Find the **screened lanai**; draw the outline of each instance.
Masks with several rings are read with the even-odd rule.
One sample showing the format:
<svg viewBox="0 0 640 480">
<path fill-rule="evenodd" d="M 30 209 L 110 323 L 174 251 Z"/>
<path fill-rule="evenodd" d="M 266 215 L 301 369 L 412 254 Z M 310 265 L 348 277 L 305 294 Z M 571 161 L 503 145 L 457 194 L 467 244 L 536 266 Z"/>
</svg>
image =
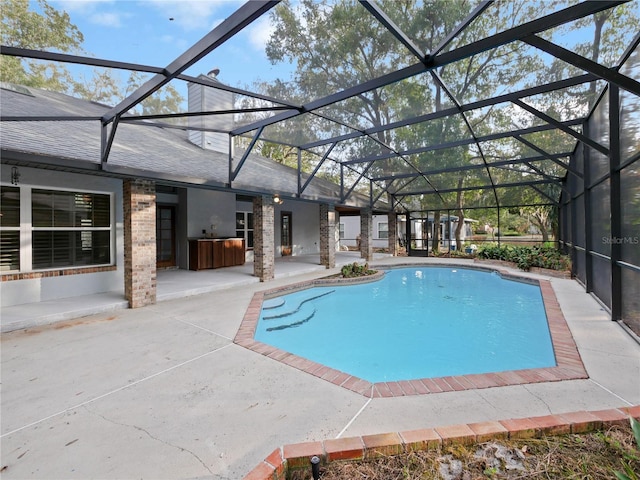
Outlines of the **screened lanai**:
<svg viewBox="0 0 640 480">
<path fill-rule="evenodd" d="M 621 320 L 640 333 L 640 100 L 640 1 L 611 1 L 325 1 L 303 0 L 295 2 L 249 1 L 182 54 L 161 65 L 140 64 L 117 58 L 100 59 L 71 53 L 28 49 L 18 45 L 2 45 L 2 54 L 42 65 L 51 62 L 69 66 L 77 76 L 97 67 L 112 71 L 137 72 L 144 80 L 137 89 L 111 103 L 108 113 L 94 116 L 44 116 L 29 112 L 1 119 L 6 122 L 84 122 L 91 123 L 101 140 L 100 171 L 107 175 L 111 168 L 112 147 L 124 124 L 218 134 L 230 145 L 224 189 L 246 184 L 246 168 L 256 153 L 296 168 L 297 184 L 278 192 L 283 198 L 317 200 L 309 187 L 316 177 L 335 184 L 334 205 L 349 205 L 352 197 L 366 198 L 368 209 L 420 219 L 435 215 L 475 218 L 481 216 L 499 230 L 506 211 L 526 215 L 542 211 L 550 220 L 551 235 L 560 249 L 571 255 L 573 275 L 611 311 L 612 320 Z M 233 49 L 242 33 L 261 21 L 271 26 L 263 45 L 270 62 L 283 73 L 275 80 L 261 81 L 261 73 L 248 67 L 245 85 L 226 85 L 217 77 L 234 58 Z M 175 112 L 157 112 L 150 107 L 170 84 L 180 91 L 194 83 L 222 93 L 232 100 L 221 105 L 179 106 Z"/>
</svg>

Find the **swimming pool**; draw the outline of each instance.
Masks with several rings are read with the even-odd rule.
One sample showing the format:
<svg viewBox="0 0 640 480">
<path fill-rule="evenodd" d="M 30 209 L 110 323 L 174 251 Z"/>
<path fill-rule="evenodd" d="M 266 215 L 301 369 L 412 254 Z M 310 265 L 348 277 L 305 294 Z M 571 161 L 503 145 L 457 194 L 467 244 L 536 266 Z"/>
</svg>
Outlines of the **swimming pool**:
<svg viewBox="0 0 640 480">
<path fill-rule="evenodd" d="M 363 285 L 316 287 L 265 300 L 255 330 L 255 340 L 371 382 L 383 382 L 551 367 L 557 365 L 539 285 L 503 279 L 498 273 L 459 268 L 429 267 L 390 269 L 380 281 Z"/>
</svg>

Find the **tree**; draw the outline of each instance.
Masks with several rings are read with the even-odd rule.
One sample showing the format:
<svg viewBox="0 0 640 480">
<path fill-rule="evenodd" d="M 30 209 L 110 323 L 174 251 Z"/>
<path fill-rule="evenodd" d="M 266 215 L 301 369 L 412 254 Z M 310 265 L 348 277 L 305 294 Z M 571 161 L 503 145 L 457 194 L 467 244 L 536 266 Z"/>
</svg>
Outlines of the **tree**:
<svg viewBox="0 0 640 480">
<path fill-rule="evenodd" d="M 469 124 L 459 115 L 393 130 L 376 129 L 391 122 L 497 95 L 514 88 L 520 89 L 578 73 L 575 68 L 558 61 L 547 64 L 538 50 L 520 42 L 512 42 L 405 80 L 373 90 L 322 109 L 322 113 L 337 120 L 334 124 L 326 124 L 315 130 L 319 138 L 341 134 L 344 126 L 357 130 L 374 128 L 376 133 L 353 142 L 349 154 L 356 158 L 470 138 L 472 129 L 477 135 L 497 129 L 511 129 L 519 115 L 530 127 L 537 119 L 522 116 L 515 107 L 500 109 L 492 107 L 466 113 Z M 290 88 L 298 99 L 313 99 L 360 84 L 417 61 L 415 57 L 357 2 L 348 0 L 341 2 L 302 0 L 298 3 L 283 2 L 271 12 L 274 31 L 265 49 L 272 62 L 287 62 L 295 65 L 295 82 Z M 379 6 L 424 52 L 429 52 L 470 12 L 470 3 L 460 0 L 381 0 Z M 622 5 L 540 34 L 556 40 L 575 31 L 583 38 L 582 27 L 593 23 L 593 38 L 578 45 L 576 51 L 593 59 L 615 57 L 635 30 L 637 16 L 632 6 Z M 472 146 L 436 155 L 420 155 L 377 162 L 369 169 L 370 173 L 388 175 L 459 166 L 475 159 L 481 162 L 515 158 L 518 148 L 514 139 L 503 152 L 498 153 L 493 145 Z M 507 2 L 496 2 L 458 35 L 455 41 L 461 46 L 539 17 L 540 5 L 521 0 Z M 401 182 L 387 181 L 388 192 L 401 194 L 404 187 L 420 190 L 459 189 L 499 183 L 503 172 L 494 167 Z M 474 190 L 451 194 L 430 193 L 423 196 L 429 201 L 418 208 L 434 210 L 452 208 L 463 218 L 463 208 L 470 196 L 484 206 L 494 193 L 487 189 L 478 192 Z M 536 100 L 536 106 L 552 116 L 575 115 L 575 101 L 560 92 Z M 541 178 L 543 174 L 530 168 L 512 171 L 513 177 L 520 174 L 520 179 Z M 544 4 L 544 11 L 554 11 L 564 7 L 564 2 L 549 1 Z M 575 88 L 577 95 L 585 96 L 591 86 Z M 549 201 L 542 195 L 537 201 Z M 493 206 L 501 201 L 493 198 Z"/>
<path fill-rule="evenodd" d="M 276 28 L 265 49 L 272 62 L 287 61 L 296 64 L 295 78 L 301 98 L 314 98 L 364 82 L 417 61 L 377 20 L 367 14 L 358 2 L 348 1 L 333 4 L 311 0 L 302 0 L 296 9 L 286 2 L 275 8 L 271 16 Z M 522 81 L 540 62 L 521 45 L 513 43 L 446 66 L 435 72 L 427 72 L 343 101 L 336 107 L 325 108 L 322 112 L 339 121 L 332 127 L 337 131 L 325 130 L 318 133 L 324 136 L 337 134 L 341 124 L 360 130 L 384 126 L 394 121 L 448 108 L 453 105 L 488 96 L 496 91 L 496 78 L 503 84 L 514 84 Z M 435 0 L 421 2 L 410 0 L 391 0 L 380 2 L 382 8 L 409 37 L 417 41 L 424 52 L 430 52 L 468 14 L 469 6 L 465 1 Z M 437 144 L 473 136 L 462 116 L 450 116 L 442 119 L 393 130 L 377 129 L 372 138 L 354 142 L 353 157 L 357 158 Z M 481 176 L 477 170 L 417 179 L 404 183 L 388 180 L 385 186 L 390 193 L 417 190 L 436 192 L 424 195 L 425 201 L 421 208 L 435 211 L 435 235 L 433 248 L 438 249 L 437 229 L 441 209 L 454 207 L 459 217 L 458 243 L 464 218 L 465 187 L 490 184 L 486 169 Z M 473 156 L 468 149 L 461 148 L 375 163 L 368 171 L 382 175 L 391 175 L 397 172 L 412 173 L 463 165 Z M 460 34 L 462 43 L 484 36 L 492 30 L 503 30 L 518 24 L 523 17 L 534 16 L 533 6 L 524 2 L 510 2 L 505 5 L 497 4 L 492 15 L 484 15 Z M 459 188 L 457 193 L 439 194 L 438 190 L 447 190 Z"/>
<path fill-rule="evenodd" d="M 92 77 L 88 79 L 83 78 L 78 80 L 74 79 L 70 82 L 73 93 L 82 98 L 109 105 L 114 103 L 114 99 L 116 99 L 121 95 L 118 83 L 110 73 L 104 69 L 94 68 Z"/>
<path fill-rule="evenodd" d="M 74 78 L 64 64 L 5 56 L 0 63 L 0 80 L 26 86 L 73 94 L 82 98 L 110 105 L 114 105 L 142 83 L 142 76 L 137 72 L 131 72 L 125 88 L 119 77 L 107 69 L 94 68 L 91 78 Z M 2 45 L 39 50 L 54 50 L 67 53 L 83 54 L 82 45 L 85 38 L 66 12 L 57 10 L 48 4 L 46 0 L 37 0 L 37 10 L 30 10 L 34 5 L 27 0 L 3 0 L 2 10 Z M 139 105 L 138 114 L 158 114 L 179 112 L 184 99 L 172 85 L 168 85 Z"/>
<path fill-rule="evenodd" d="M 180 105 L 184 102 L 184 98 L 178 92 L 173 85 L 168 84 L 142 102 L 135 108 L 137 112 L 142 115 L 159 115 L 180 112 Z M 134 71 L 129 76 L 124 96 L 128 95 L 142 85 L 145 80 L 140 73 Z"/>
<path fill-rule="evenodd" d="M 559 36 L 571 33 L 572 30 L 583 33 L 577 38 L 583 39 L 572 48 L 576 53 L 608 67 L 612 67 L 617 63 L 622 52 L 620 48 L 629 44 L 638 29 L 639 14 L 637 2 L 630 2 L 575 21 L 569 26 L 563 26 L 558 33 Z M 540 79 L 559 80 L 573 74 L 583 73 L 577 68 L 556 59 L 550 69 L 540 70 Z M 571 90 L 571 96 L 576 97 L 586 97 L 588 101 L 588 109 L 592 108 L 597 100 L 597 82 L 592 82 L 585 86 L 578 86 Z M 569 103 L 565 101 L 563 106 L 570 107 Z"/>
<path fill-rule="evenodd" d="M 29 9 L 30 4 L 28 0 L 3 0 L 2 11 L 2 31 L 1 36 L 3 45 L 29 49 L 50 50 L 56 50 L 68 53 L 77 53 L 81 51 L 81 45 L 84 40 L 83 36 L 76 26 L 71 23 L 69 15 L 65 12 L 60 12 L 52 7 L 44 0 L 37 0 L 37 4 L 42 13 L 37 12 Z M 53 63 L 48 63 L 35 60 L 21 59 L 17 57 L 3 57 L 0 67 L 0 80 L 23 85 L 60 91 L 67 83 L 71 81 L 71 77 L 66 67 Z"/>
<path fill-rule="evenodd" d="M 297 67 L 294 85 L 288 84 L 300 99 L 316 98 L 364 82 L 401 66 L 402 57 L 391 58 L 390 52 L 398 49 L 397 43 L 385 29 L 368 15 L 362 15 L 361 6 L 354 2 L 345 2 L 330 6 L 327 2 L 304 0 L 294 9 L 288 2 L 278 6 L 272 16 L 276 31 L 267 44 L 266 52 L 273 63 L 281 61 L 296 63 Z M 328 107 L 322 112 L 336 119 L 338 123 L 316 121 L 306 114 L 318 138 L 345 133 L 344 124 L 358 129 L 381 125 L 391 121 L 395 110 L 405 108 L 409 98 L 420 99 L 418 83 L 407 82 L 400 85 L 390 86 L 386 89 L 379 89 L 341 102 L 339 108 Z M 388 151 L 392 138 L 389 132 L 381 131 L 371 137 L 355 140 L 346 148 L 333 153 L 334 158 L 345 159 L 356 156 L 373 155 Z M 365 167 L 353 165 L 355 175 Z M 400 87 L 403 94 L 395 92 Z M 279 93 L 269 89 L 270 94 Z"/>
</svg>

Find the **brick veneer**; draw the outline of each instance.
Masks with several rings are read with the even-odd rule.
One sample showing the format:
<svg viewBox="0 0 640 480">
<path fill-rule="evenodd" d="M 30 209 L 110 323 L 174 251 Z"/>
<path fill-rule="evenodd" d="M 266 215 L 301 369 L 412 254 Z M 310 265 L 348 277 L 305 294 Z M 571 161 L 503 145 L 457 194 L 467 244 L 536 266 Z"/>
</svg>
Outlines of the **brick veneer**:
<svg viewBox="0 0 640 480">
<path fill-rule="evenodd" d="M 146 180 L 135 179 L 123 181 L 124 239 L 125 291 L 125 296 L 129 303 L 130 308 L 137 308 L 147 305 L 156 303 L 156 205 L 155 182 Z"/>
<path fill-rule="evenodd" d="M 327 285 L 333 283 L 353 283 L 378 280 L 381 276 L 364 277 L 352 279 L 321 279 L 294 284 L 255 294 L 245 314 L 240 327 L 233 342 L 257 353 L 264 355 L 332 383 L 370 398 L 418 395 L 488 388 L 504 386 L 588 378 L 579 353 L 564 317 L 550 282 L 520 276 L 504 271 L 498 271 L 503 278 L 535 284 L 540 286 L 557 365 L 552 367 L 507 371 L 494 373 L 474 374 L 372 383 L 338 370 L 317 363 L 255 340 L 254 335 L 264 299 L 319 285 Z M 467 267 L 486 271 L 497 271 L 487 267 Z"/>
<path fill-rule="evenodd" d="M 373 260 L 372 230 L 372 214 L 371 210 L 362 210 L 360 216 L 360 250 L 361 258 L 365 259 L 368 262 Z"/>
<path fill-rule="evenodd" d="M 40 271 L 19 273 L 7 274 L 0 275 L 0 281 L 10 281 L 30 279 L 35 279 L 84 274 L 114 271 L 118 268 L 114 265 L 112 266 L 86 267 L 60 269 Z"/>
<path fill-rule="evenodd" d="M 273 198 L 269 196 L 259 196 L 253 198 L 254 232 L 254 275 L 259 278 L 261 282 L 273 280 L 275 272 L 275 260 L 274 207 Z"/>
<path fill-rule="evenodd" d="M 581 411 L 535 417 L 480 422 L 468 424 L 450 425 L 406 431 L 368 435 L 286 445 L 277 448 L 244 477 L 244 480 L 285 480 L 290 473 L 297 469 L 310 469 L 310 458 L 315 455 L 321 459 L 321 464 L 325 465 L 333 461 L 353 461 L 366 460 L 382 456 L 391 456 L 415 451 L 434 450 L 447 445 L 480 443 L 495 439 L 507 439 L 540 438 L 544 436 L 571 433 L 586 433 L 603 429 L 616 424 L 628 424 L 630 416 L 640 420 L 640 405 L 615 409 L 592 411 Z"/>
<path fill-rule="evenodd" d="M 336 249 L 336 240 L 335 236 L 336 220 L 336 213 L 333 205 L 324 204 L 320 204 L 319 210 L 320 216 L 320 263 L 329 269 L 335 267 Z"/>
</svg>

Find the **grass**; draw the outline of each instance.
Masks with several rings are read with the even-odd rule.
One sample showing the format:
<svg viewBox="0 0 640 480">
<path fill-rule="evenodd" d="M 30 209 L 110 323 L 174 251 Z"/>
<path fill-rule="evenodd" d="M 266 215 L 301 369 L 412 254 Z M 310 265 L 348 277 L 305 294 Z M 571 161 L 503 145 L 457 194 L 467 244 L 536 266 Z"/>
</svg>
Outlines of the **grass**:
<svg viewBox="0 0 640 480">
<path fill-rule="evenodd" d="M 466 446 L 458 445 L 359 462 L 333 462 L 321 468 L 321 480 L 426 480 L 435 479 L 458 480 L 497 479 L 582 479 L 586 480 L 615 479 L 614 472 L 623 470 L 626 464 L 632 471 L 640 472 L 640 453 L 629 425 L 614 425 L 604 430 L 590 433 L 552 436 L 521 440 L 498 440 Z M 312 480 L 310 470 L 293 472 L 290 480 Z"/>
</svg>

